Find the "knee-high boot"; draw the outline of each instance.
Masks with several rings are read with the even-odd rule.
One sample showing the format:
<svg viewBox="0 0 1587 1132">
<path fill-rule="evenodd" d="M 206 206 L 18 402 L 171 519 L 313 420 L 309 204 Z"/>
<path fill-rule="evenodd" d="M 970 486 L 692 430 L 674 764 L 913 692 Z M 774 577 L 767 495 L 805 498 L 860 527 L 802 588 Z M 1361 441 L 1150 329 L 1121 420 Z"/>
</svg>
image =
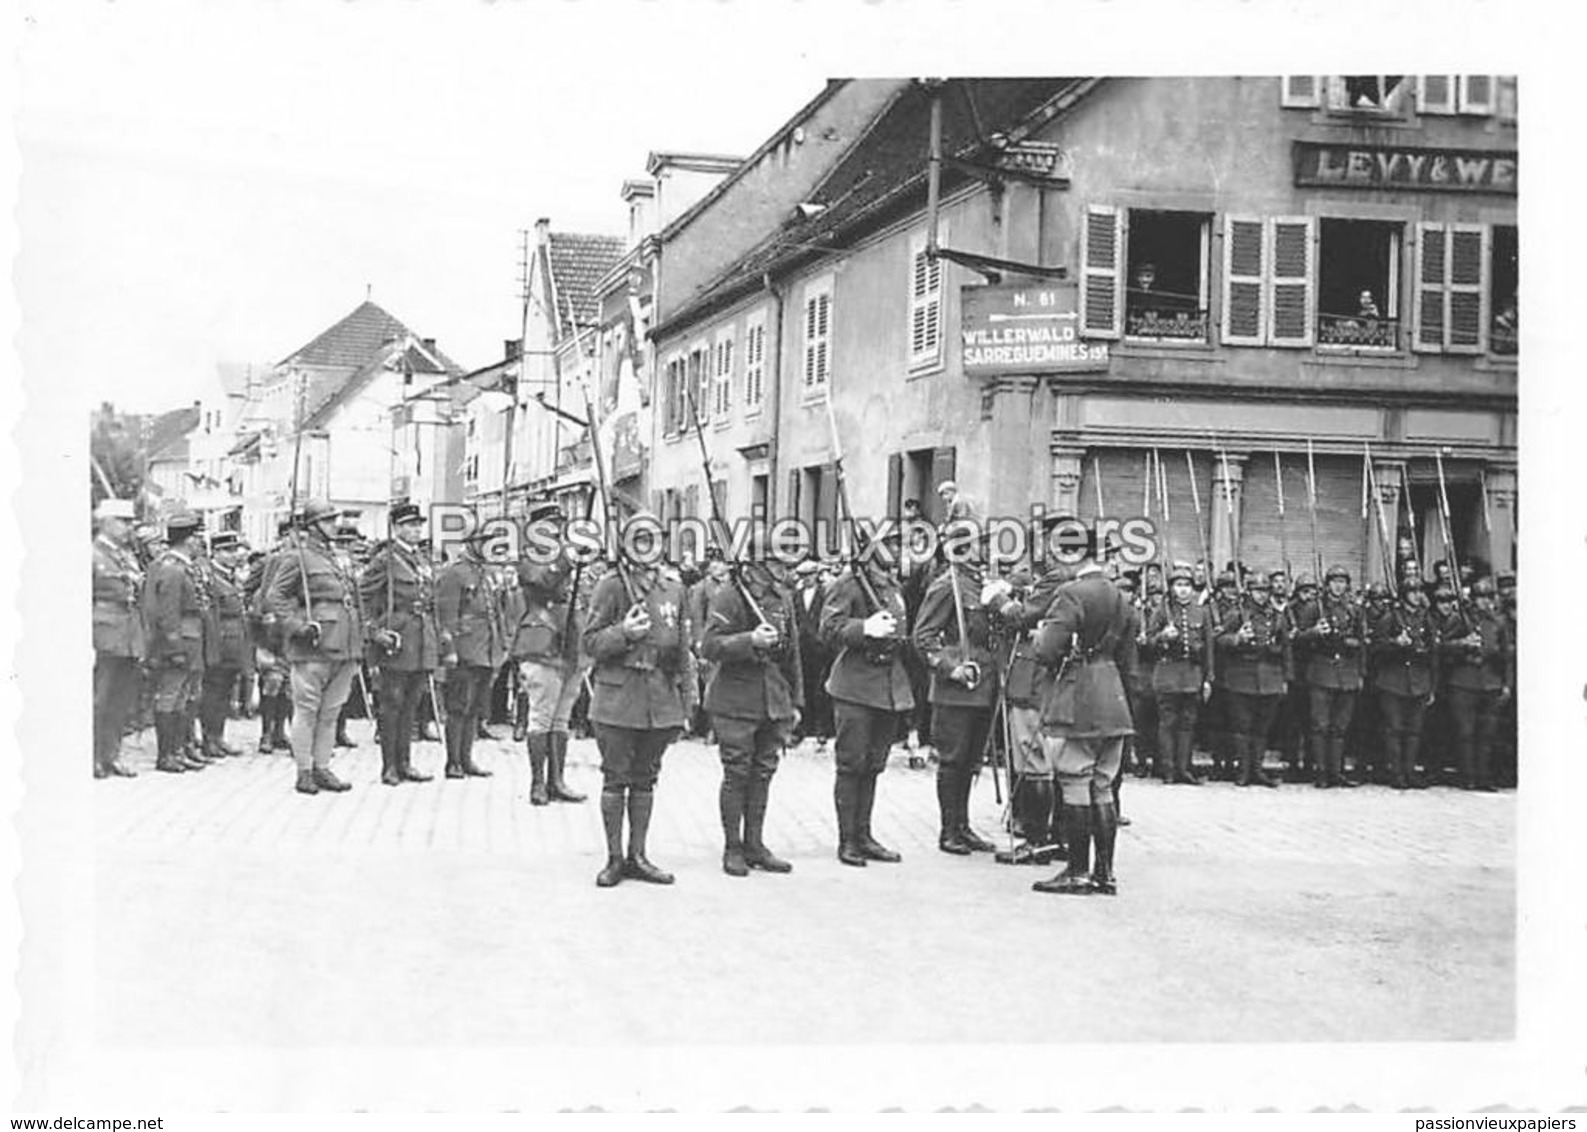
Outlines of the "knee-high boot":
<svg viewBox="0 0 1587 1132">
<path fill-rule="evenodd" d="M 953 855 L 968 856 L 972 850 L 963 840 L 959 832 L 958 798 L 959 794 L 958 784 L 959 774 L 958 769 L 951 765 L 939 764 L 936 773 L 936 792 L 939 809 L 939 850 Z"/>
<path fill-rule="evenodd" d="M 866 859 L 889 863 L 901 862 L 901 855 L 878 842 L 873 836 L 871 824 L 877 785 L 878 773 L 866 773 L 860 777 L 860 791 L 857 810 L 857 827 L 856 834 L 858 847 Z"/>
<path fill-rule="evenodd" d="M 1113 870 L 1113 862 L 1118 822 L 1118 815 L 1113 803 L 1101 802 L 1091 805 L 1092 832 L 1096 847 L 1095 859 L 1091 872 L 1092 885 L 1096 892 L 1106 895 L 1116 895 L 1117 886 Z"/>
<path fill-rule="evenodd" d="M 750 868 L 775 873 L 790 873 L 793 865 L 777 857 L 764 843 L 764 825 L 769 799 L 770 776 L 762 776 L 753 776 L 748 780 L 745 798 L 744 823 L 744 855 L 746 863 Z"/>
<path fill-rule="evenodd" d="M 839 835 L 838 858 L 843 864 L 863 868 L 868 862 L 858 845 L 858 816 L 861 788 L 859 775 L 839 770 L 836 774 L 834 784 L 834 801 Z"/>
<path fill-rule="evenodd" d="M 746 777 L 742 767 L 724 767 L 719 793 L 719 813 L 724 835 L 723 872 L 730 876 L 741 877 L 748 875 L 748 866 L 745 859 L 743 830 L 746 806 Z"/>
<path fill-rule="evenodd" d="M 596 882 L 599 887 L 612 887 L 619 883 L 624 874 L 623 825 L 627 800 L 625 787 L 609 784 L 603 787 L 600 799 L 600 807 L 608 855 L 606 864 L 597 876 Z"/>
<path fill-rule="evenodd" d="M 550 733 L 537 732 L 528 734 L 525 741 L 531 772 L 531 789 L 529 799 L 532 805 L 541 806 L 549 804 L 547 789 L 547 765 L 550 754 L 551 738 Z"/>
<path fill-rule="evenodd" d="M 569 738 L 568 732 L 550 732 L 547 795 L 551 800 L 569 803 L 580 803 L 586 800 L 586 796 L 569 788 L 565 782 L 566 755 Z"/>
<path fill-rule="evenodd" d="M 1090 872 L 1090 852 L 1092 807 L 1088 805 L 1073 805 L 1065 803 L 1061 809 L 1067 847 L 1067 864 L 1060 873 L 1046 881 L 1037 882 L 1032 888 L 1039 892 L 1061 894 L 1090 894 L 1093 890 Z"/>
<path fill-rule="evenodd" d="M 675 881 L 673 875 L 658 868 L 649 861 L 646 855 L 648 832 L 654 804 L 654 785 L 629 787 L 627 804 L 629 831 L 629 847 L 624 863 L 624 876 L 660 885 L 670 885 Z"/>
<path fill-rule="evenodd" d="M 156 770 L 172 773 L 181 773 L 187 769 L 176 755 L 175 724 L 174 713 L 156 712 L 154 717 L 157 746 Z"/>
<path fill-rule="evenodd" d="M 969 823 L 969 800 L 973 789 L 975 777 L 972 771 L 966 770 L 960 773 L 956 803 L 959 839 L 974 852 L 991 852 L 995 850 L 995 846 L 972 829 Z"/>
</svg>

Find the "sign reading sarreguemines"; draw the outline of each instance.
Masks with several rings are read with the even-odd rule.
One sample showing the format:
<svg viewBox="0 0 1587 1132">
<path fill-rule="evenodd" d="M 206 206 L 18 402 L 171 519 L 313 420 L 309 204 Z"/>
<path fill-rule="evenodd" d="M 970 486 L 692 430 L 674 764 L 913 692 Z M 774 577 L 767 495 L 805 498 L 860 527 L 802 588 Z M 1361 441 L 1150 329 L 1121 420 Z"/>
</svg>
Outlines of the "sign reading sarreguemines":
<svg viewBox="0 0 1587 1132">
<path fill-rule="evenodd" d="M 1518 164 L 1517 153 L 1416 147 L 1296 142 L 1294 146 L 1295 185 L 1307 187 L 1334 187 L 1492 193 L 1513 196 L 1518 192 Z"/>
<path fill-rule="evenodd" d="M 1076 282 L 1027 285 L 974 286 L 961 288 L 961 314 L 962 366 L 965 376 L 986 376 L 1015 373 L 1107 371 L 1109 364 L 1108 344 L 1081 340 Z"/>
</svg>

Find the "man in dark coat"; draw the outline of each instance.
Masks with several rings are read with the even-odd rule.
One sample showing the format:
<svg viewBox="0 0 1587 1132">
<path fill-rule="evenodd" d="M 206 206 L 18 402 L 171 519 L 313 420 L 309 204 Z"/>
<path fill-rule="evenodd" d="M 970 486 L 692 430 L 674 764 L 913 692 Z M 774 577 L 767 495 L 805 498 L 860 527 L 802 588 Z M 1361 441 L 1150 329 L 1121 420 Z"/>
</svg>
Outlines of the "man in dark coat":
<svg viewBox="0 0 1587 1132">
<path fill-rule="evenodd" d="M 460 558 L 442 568 L 435 581 L 439 631 L 451 646 L 443 651 L 442 662 L 447 671 L 444 693 L 447 760 L 446 778 L 487 777 L 492 773 L 473 762 L 472 751 L 480 720 L 488 710 L 494 678 L 506 658 L 508 642 L 501 618 L 502 607 L 495 572 L 482 554 L 489 537 L 484 528 L 476 529 L 467 539 Z"/>
<path fill-rule="evenodd" d="M 157 739 L 157 769 L 171 773 L 203 769 L 209 762 L 191 750 L 191 711 L 201 692 L 207 650 L 206 632 L 210 617 L 210 597 L 204 572 L 192 547 L 201 522 L 195 513 L 180 513 L 169 518 L 166 528 L 167 548 L 148 574 L 146 605 L 149 661 L 155 672 L 155 723 Z"/>
<path fill-rule="evenodd" d="M 613 887 L 626 877 L 657 884 L 673 884 L 674 877 L 648 861 L 647 843 L 662 755 L 694 712 L 698 675 L 690 643 L 692 635 L 683 585 L 659 567 L 624 561 L 606 574 L 594 588 L 583 644 L 595 663 L 589 718 L 600 750 L 602 778 L 601 812 L 609 859 L 595 880 L 599 887 Z M 623 851 L 623 823 L 625 808 L 628 821 L 628 849 Z"/>
<path fill-rule="evenodd" d="M 1107 578 L 1096 556 L 1083 561 L 1074 580 L 1059 589 L 1036 635 L 1036 651 L 1042 663 L 1059 673 L 1042 708 L 1043 743 L 1051 752 L 1063 801 L 1068 864 L 1057 876 L 1033 886 L 1036 891 L 1063 894 L 1115 894 L 1117 888 L 1113 865 L 1118 816 L 1112 788 L 1121 768 L 1125 739 L 1134 732 L 1124 685 L 1136 663 L 1136 632 L 1134 615 L 1123 594 Z M 1096 848 L 1095 863 L 1090 860 L 1093 840 Z"/>
<path fill-rule="evenodd" d="M 419 548 L 424 535 L 424 518 L 419 506 L 410 502 L 400 502 L 392 506 L 389 517 L 394 536 L 374 550 L 360 580 L 361 605 L 369 619 L 370 662 L 377 669 L 379 725 L 378 729 L 382 756 L 382 784 L 431 781 L 432 776 L 415 770 L 410 763 L 415 714 L 444 653 L 452 651 L 451 642 L 440 633 L 435 614 L 434 573 L 427 555 Z"/>
<path fill-rule="evenodd" d="M 1225 655 L 1223 674 L 1228 700 L 1230 726 L 1238 768 L 1237 786 L 1245 787 L 1254 784 L 1272 788 L 1279 784 L 1263 770 L 1266 741 L 1279 705 L 1287 691 L 1291 662 L 1287 620 L 1272 604 L 1269 580 L 1257 572 L 1248 580 L 1245 605 L 1230 615 L 1218 629 L 1217 646 Z"/>
<path fill-rule="evenodd" d="M 143 620 L 139 604 L 145 576 L 129 544 L 135 511 L 131 500 L 107 499 L 100 503 L 95 513 L 98 530 L 92 544 L 92 631 L 95 659 L 93 674 L 94 703 L 93 764 L 95 778 L 136 777 L 136 772 L 122 764 L 118 758 L 123 731 L 137 701 L 139 689 L 139 665 L 145 650 Z"/>
<path fill-rule="evenodd" d="M 761 553 L 758 561 L 742 563 L 709 597 L 700 653 L 715 669 L 705 691 L 705 705 L 718 746 L 723 770 L 718 806 L 724 831 L 723 871 L 731 876 L 745 876 L 751 868 L 786 874 L 793 867 L 766 848 L 763 835 L 770 783 L 797 723 L 804 696 L 798 639 L 794 624 L 794 599 L 781 563 Z"/>
<path fill-rule="evenodd" d="M 224 731 L 233 691 L 240 676 L 253 669 L 253 649 L 244 600 L 237 576 L 242 553 L 239 536 L 234 531 L 220 531 L 211 537 L 208 581 L 212 595 L 210 631 L 215 635 L 214 663 L 206 665 L 203 681 L 200 719 L 205 754 L 211 758 L 240 755 L 242 751 L 225 742 Z"/>
<path fill-rule="evenodd" d="M 821 634 L 828 647 L 837 653 L 825 686 L 832 699 L 836 731 L 834 800 L 839 832 L 838 858 L 844 865 L 865 866 L 868 861 L 898 862 L 902 857 L 873 838 L 871 824 L 878 776 L 883 772 L 896 732 L 898 714 L 912 710 L 915 704 L 902 652 L 910 646 L 905 632 L 906 610 L 895 576 L 886 564 L 861 555 L 828 591 L 821 615 Z"/>
<path fill-rule="evenodd" d="M 1439 622 L 1439 667 L 1443 677 L 1443 696 L 1452 719 L 1461 787 L 1467 790 L 1493 791 L 1495 787 L 1491 756 L 1501 711 L 1511 695 L 1514 682 L 1514 652 L 1509 629 L 1497 609 L 1494 583 L 1485 578 L 1473 582 L 1471 609 L 1462 611 L 1453 594 L 1444 593 L 1435 614 Z"/>
</svg>

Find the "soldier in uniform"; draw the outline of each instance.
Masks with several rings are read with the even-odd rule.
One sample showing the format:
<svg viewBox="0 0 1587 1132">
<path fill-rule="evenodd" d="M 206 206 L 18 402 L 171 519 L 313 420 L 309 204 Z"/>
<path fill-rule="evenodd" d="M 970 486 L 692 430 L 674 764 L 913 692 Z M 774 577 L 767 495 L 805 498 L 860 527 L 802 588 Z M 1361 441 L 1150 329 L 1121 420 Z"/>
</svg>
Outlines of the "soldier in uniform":
<svg viewBox="0 0 1587 1132">
<path fill-rule="evenodd" d="M 356 588 L 363 564 L 367 557 L 367 547 L 356 525 L 357 511 L 342 510 L 332 542 L 339 566 L 353 581 Z M 369 684 L 364 668 L 363 659 L 360 655 L 354 674 L 353 687 L 337 719 L 334 743 L 337 748 L 352 748 L 356 745 L 347 732 L 347 724 L 354 712 L 354 695 L 356 694 L 358 711 L 363 718 L 374 718 L 368 692 Z"/>
<path fill-rule="evenodd" d="M 532 779 L 530 801 L 534 805 L 547 805 L 551 801 L 577 803 L 586 800 L 584 795 L 571 790 L 564 781 L 566 753 L 569 739 L 568 715 L 557 716 L 559 708 L 566 700 L 568 712 L 578 691 L 580 630 L 576 605 L 576 571 L 564 555 L 545 565 L 524 558 L 517 565 L 520 615 L 513 630 L 509 653 L 517 667 L 521 711 Z M 556 504 L 545 504 L 530 511 L 529 522 L 553 522 L 560 532 L 565 516 Z"/>
<path fill-rule="evenodd" d="M 378 674 L 379 739 L 382 756 L 382 784 L 429 781 L 434 777 L 412 768 L 411 753 L 416 710 L 445 653 L 451 651 L 436 622 L 433 566 L 419 547 L 424 531 L 424 517 L 417 503 L 398 502 L 389 509 L 393 537 L 375 549 L 359 582 L 362 607 L 369 619 L 369 654 Z"/>
<path fill-rule="evenodd" d="M 826 592 L 819 563 L 805 560 L 796 569 L 795 607 L 805 701 L 801 713 L 800 731 L 805 736 L 814 736 L 822 748 L 833 734 L 831 701 L 823 686 L 829 668 L 830 654 L 820 634 L 820 619 Z"/>
<path fill-rule="evenodd" d="M 1126 686 L 1132 718 L 1137 726 L 1137 733 L 1126 742 L 1125 769 L 1133 765 L 1137 775 L 1143 777 L 1158 770 L 1162 755 L 1157 744 L 1157 708 L 1152 682 L 1155 653 L 1146 646 L 1145 632 L 1156 598 L 1142 592 L 1141 571 L 1132 569 L 1123 572 L 1117 584 L 1131 606 L 1137 632 L 1137 662 Z"/>
<path fill-rule="evenodd" d="M 148 656 L 155 675 L 155 724 L 157 739 L 157 769 L 173 773 L 203 769 L 209 762 L 190 749 L 192 728 L 190 712 L 203 684 L 206 652 L 206 630 L 210 615 L 207 584 L 192 547 L 200 525 L 199 515 L 184 512 L 172 516 L 166 523 L 167 548 L 148 574 L 146 600 L 149 640 Z"/>
<path fill-rule="evenodd" d="M 129 544 L 135 511 L 131 500 L 104 499 L 94 511 L 98 529 L 92 545 L 92 632 L 95 655 L 93 677 L 94 699 L 93 765 L 95 778 L 135 777 L 137 773 L 119 762 L 119 750 L 124 730 L 137 701 L 140 677 L 139 665 L 144 655 L 144 634 L 139 601 L 144 581 L 144 574 Z"/>
<path fill-rule="evenodd" d="M 286 658 L 286 644 L 275 616 L 265 608 L 265 598 L 276 573 L 290 560 L 293 546 L 292 518 L 288 516 L 279 521 L 277 545 L 257 563 L 248 580 L 248 605 L 252 615 L 255 647 L 255 664 L 258 674 L 261 730 L 258 751 L 263 754 L 278 750 L 290 752 L 290 742 L 284 731 L 292 711 L 289 664 Z"/>
<path fill-rule="evenodd" d="M 1039 660 L 1058 673 L 1042 709 L 1042 743 L 1048 748 L 1062 796 L 1067 862 L 1063 872 L 1032 887 L 1038 892 L 1062 894 L 1116 894 L 1117 886 L 1113 866 L 1118 816 L 1112 788 L 1120 770 L 1125 740 L 1134 731 L 1124 686 L 1136 662 L 1137 644 L 1133 613 L 1123 595 L 1105 577 L 1096 551 L 1081 564 L 1073 581 L 1061 587 L 1038 630 L 1035 644 Z"/>
<path fill-rule="evenodd" d="M 1317 581 L 1309 574 L 1301 574 L 1296 579 L 1283 610 L 1287 633 L 1291 644 L 1292 668 L 1280 735 L 1287 775 L 1294 781 L 1309 778 L 1313 770 L 1308 739 L 1309 690 L 1305 680 L 1307 660 L 1306 655 L 1296 643 L 1297 617 L 1301 609 L 1316 602 L 1318 593 Z"/>
<path fill-rule="evenodd" d="M 1518 686 L 1516 680 L 1516 650 L 1518 639 L 1516 577 L 1512 571 L 1500 571 L 1494 579 L 1497 593 L 1497 613 L 1506 630 L 1505 653 L 1506 670 L 1511 674 L 1510 695 L 1501 703 L 1495 745 L 1495 777 L 1501 785 L 1514 786 L 1518 781 L 1517 742 Z"/>
<path fill-rule="evenodd" d="M 280 624 L 291 669 L 293 712 L 291 746 L 297 766 L 296 790 L 301 793 L 340 792 L 351 788 L 330 770 L 337 720 L 351 689 L 364 644 L 355 580 L 342 568 L 332 544 L 338 512 L 326 501 L 312 500 L 303 507 L 298 538 L 274 572 L 264 598 L 265 608 Z"/>
<path fill-rule="evenodd" d="M 765 553 L 765 543 L 759 540 L 749 562 L 738 566 L 738 578 L 726 577 L 710 596 L 706 609 L 701 651 L 714 670 L 705 692 L 705 705 L 719 749 L 723 773 L 719 794 L 719 810 L 724 832 L 723 871 L 731 876 L 744 876 L 751 869 L 787 874 L 793 867 L 766 847 L 763 835 L 770 783 L 799 719 L 804 693 L 792 591 L 783 564 Z"/>
<path fill-rule="evenodd" d="M 457 560 L 443 567 L 436 578 L 436 600 L 440 634 L 450 643 L 441 660 L 447 671 L 444 695 L 447 760 L 445 774 L 450 780 L 470 776 L 487 777 L 493 773 L 478 766 L 471 756 L 481 717 L 487 711 L 495 674 L 506 659 L 508 642 L 501 620 L 501 604 L 494 572 L 482 555 L 489 536 L 484 528 L 476 528 L 465 541 L 464 551 Z"/>
<path fill-rule="evenodd" d="M 991 728 L 1000 675 L 992 644 L 989 611 L 981 599 L 984 579 L 977 547 L 966 546 L 927 587 L 917 614 L 912 640 L 930 674 L 928 693 L 932 712 L 932 734 L 938 757 L 936 784 L 940 819 L 939 850 L 955 855 L 994 851 L 995 846 L 975 832 L 969 823 L 969 798 Z M 968 639 L 961 638 L 961 625 Z"/>
<path fill-rule="evenodd" d="M 1222 779 L 1233 777 L 1233 739 L 1230 727 L 1228 696 L 1223 667 L 1226 658 L 1222 651 L 1214 650 L 1213 693 L 1200 718 L 1213 758 L 1213 776 Z M 1214 632 L 1240 609 L 1241 599 L 1235 573 L 1231 569 L 1220 572 L 1207 603 Z"/>
<path fill-rule="evenodd" d="M 241 750 L 225 742 L 224 729 L 238 677 L 253 670 L 253 652 L 244 599 L 236 576 L 241 560 L 240 538 L 235 531 L 220 531 L 211 537 L 208 582 L 212 596 L 210 631 L 215 641 L 210 664 L 206 665 L 203 679 L 200 718 L 205 756 L 212 758 L 241 755 Z"/>
<path fill-rule="evenodd" d="M 1211 697 L 1214 666 L 1214 642 L 1217 626 L 1213 625 L 1207 607 L 1194 602 L 1193 574 L 1189 566 L 1177 563 L 1171 570 L 1169 600 L 1154 611 L 1146 627 L 1145 637 L 1156 658 L 1151 679 L 1158 704 L 1160 771 L 1164 783 L 1202 785 L 1192 766 L 1194 736 L 1200 708 Z"/>
<path fill-rule="evenodd" d="M 1438 681 L 1436 672 L 1438 635 L 1424 589 L 1412 587 L 1399 592 L 1399 602 L 1378 620 L 1372 630 L 1372 647 L 1375 658 L 1374 682 L 1383 730 L 1381 748 L 1392 775 L 1392 785 L 1397 789 L 1422 788 L 1426 783 L 1416 768 L 1427 708 L 1433 698 Z"/>
<path fill-rule="evenodd" d="M 1269 581 L 1257 572 L 1247 582 L 1247 601 L 1243 608 L 1227 618 L 1219 628 L 1217 646 L 1225 652 L 1224 674 L 1235 753 L 1240 765 L 1237 785 L 1275 787 L 1279 784 L 1263 770 L 1266 741 L 1276 711 L 1288 689 L 1287 676 L 1292 666 L 1286 621 L 1272 605 Z"/>
<path fill-rule="evenodd" d="M 832 700 L 836 735 L 834 800 L 839 833 L 838 859 L 845 865 L 864 867 L 869 860 L 897 863 L 902 857 L 873 838 L 871 825 L 878 776 L 884 771 L 900 713 L 911 712 L 915 704 L 903 651 L 908 647 L 905 604 L 893 572 L 863 545 L 860 555 L 829 589 L 821 613 L 821 636 L 835 655 L 825 686 Z"/>
<path fill-rule="evenodd" d="M 1344 771 L 1344 743 L 1362 686 L 1367 630 L 1364 613 L 1350 595 L 1350 574 L 1340 565 L 1329 568 L 1325 577 L 1326 592 L 1315 601 L 1298 605 L 1294 619 L 1293 641 L 1304 657 L 1304 677 L 1310 691 L 1309 716 L 1316 787 L 1323 788 L 1357 786 Z"/>
<path fill-rule="evenodd" d="M 1497 610 L 1496 586 L 1484 577 L 1471 584 L 1472 609 L 1462 612 L 1453 594 L 1441 593 L 1435 607 L 1439 636 L 1439 668 L 1443 676 L 1443 696 L 1453 723 L 1454 740 L 1463 790 L 1496 790 L 1491 758 L 1499 717 L 1514 685 L 1513 648 L 1508 629 Z"/>
<path fill-rule="evenodd" d="M 647 860 L 647 841 L 662 756 L 694 712 L 697 681 L 684 588 L 656 566 L 623 561 L 596 584 L 583 637 L 584 649 L 595 661 L 589 716 L 600 752 L 603 783 L 600 806 L 608 853 L 607 862 L 595 880 L 599 887 L 612 887 L 625 878 L 670 885 L 675 878 Z M 623 824 L 625 809 L 628 821 L 628 848 L 623 850 Z"/>
</svg>

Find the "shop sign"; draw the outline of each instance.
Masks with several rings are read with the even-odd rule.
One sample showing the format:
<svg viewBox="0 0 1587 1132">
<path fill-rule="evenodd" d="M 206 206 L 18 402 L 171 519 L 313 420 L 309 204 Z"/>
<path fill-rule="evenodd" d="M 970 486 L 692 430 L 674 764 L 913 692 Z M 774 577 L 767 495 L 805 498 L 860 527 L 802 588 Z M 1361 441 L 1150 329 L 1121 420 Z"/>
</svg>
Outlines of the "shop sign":
<svg viewBox="0 0 1587 1132">
<path fill-rule="evenodd" d="M 1295 185 L 1302 187 L 1385 189 L 1487 193 L 1514 196 L 1518 190 L 1518 163 L 1515 151 L 1491 151 L 1395 146 L 1319 143 L 1296 141 L 1293 149 Z"/>
<path fill-rule="evenodd" d="M 1110 359 L 1107 343 L 1082 340 L 1077 306 L 1078 288 L 1074 282 L 1021 285 L 968 286 L 961 289 L 961 365 L 967 378 L 1015 373 L 1086 372 L 1107 371 Z"/>
</svg>

